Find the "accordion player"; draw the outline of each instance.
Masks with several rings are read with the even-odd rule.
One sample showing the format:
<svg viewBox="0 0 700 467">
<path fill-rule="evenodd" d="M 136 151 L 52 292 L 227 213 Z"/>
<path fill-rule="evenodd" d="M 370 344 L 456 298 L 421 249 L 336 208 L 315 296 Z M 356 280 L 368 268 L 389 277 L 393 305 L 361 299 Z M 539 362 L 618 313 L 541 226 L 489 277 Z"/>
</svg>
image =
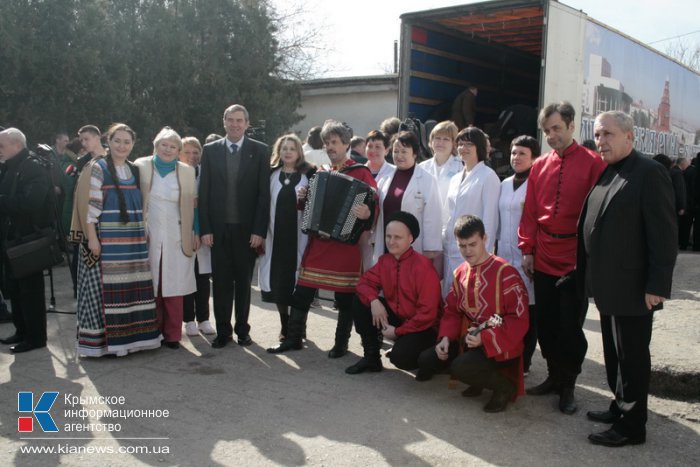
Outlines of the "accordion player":
<svg viewBox="0 0 700 467">
<path fill-rule="evenodd" d="M 309 181 L 309 190 L 303 214 L 301 229 L 304 233 L 338 241 L 343 243 L 356 244 L 364 230 L 370 229 L 373 216 L 368 220 L 359 219 L 352 213 L 352 208 L 361 204 L 366 204 L 373 213 L 375 209 L 375 189 L 358 179 L 339 172 L 319 172 Z"/>
</svg>

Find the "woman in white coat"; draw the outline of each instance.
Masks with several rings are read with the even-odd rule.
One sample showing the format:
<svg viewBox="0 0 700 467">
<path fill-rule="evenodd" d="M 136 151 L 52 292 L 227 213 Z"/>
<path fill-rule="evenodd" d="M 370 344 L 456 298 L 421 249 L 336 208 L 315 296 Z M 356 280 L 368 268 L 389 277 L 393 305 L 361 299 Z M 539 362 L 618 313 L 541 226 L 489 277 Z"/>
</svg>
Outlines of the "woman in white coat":
<svg viewBox="0 0 700 467">
<path fill-rule="evenodd" d="M 386 134 L 378 130 L 371 130 L 366 137 L 366 155 L 368 160 L 365 165 L 369 168 L 378 185 L 382 180 L 395 171 L 396 167 L 385 160 L 390 148 L 390 139 Z M 361 248 L 363 263 L 363 271 L 367 271 L 374 263 L 373 259 L 374 253 L 374 237 L 378 223 L 376 223 L 372 230 L 364 233 L 360 238 L 359 243 Z"/>
<path fill-rule="evenodd" d="M 416 165 L 416 160 L 419 153 L 419 142 L 415 135 L 408 131 L 403 131 L 396 136 L 392 150 L 395 166 L 387 175 L 377 182 L 381 206 L 379 217 L 374 231 L 374 244 L 373 265 L 377 262 L 380 256 L 386 253 L 384 237 L 386 224 L 385 219 L 389 219 L 394 212 L 401 211 L 412 213 L 418 220 L 420 228 L 420 235 L 414 240 L 413 249 L 432 259 L 439 257 L 442 249 L 441 240 L 442 220 L 440 200 L 437 182 L 433 176 L 421 167 Z"/>
<path fill-rule="evenodd" d="M 386 157 L 390 149 L 390 140 L 388 136 L 380 131 L 376 130 L 371 130 L 366 137 L 366 155 L 368 160 L 366 164 L 375 179 L 378 183 L 396 168 L 394 165 L 386 162 Z"/>
<path fill-rule="evenodd" d="M 453 176 L 462 172 L 464 165 L 462 159 L 456 155 L 456 139 L 458 132 L 457 126 L 451 121 L 444 121 L 437 124 L 430 133 L 429 141 L 429 145 L 433 154 L 432 158 L 420 163 L 419 166 L 425 169 L 436 178 L 439 190 L 441 205 L 443 209 L 443 225 L 447 222 L 449 215 L 446 206 L 446 200 L 450 182 Z"/>
<path fill-rule="evenodd" d="M 457 137 L 457 150 L 464 163 L 464 170 L 453 177 L 449 185 L 447 200 L 448 220 L 443 231 L 443 243 L 445 268 L 443 282 L 443 296 L 447 295 L 452 284 L 454 270 L 465 260 L 460 253 L 454 234 L 454 227 L 456 222 L 461 216 L 469 214 L 479 217 L 484 223 L 486 234 L 487 251 L 493 252 L 499 223 L 498 210 L 498 205 L 500 193 L 500 180 L 494 171 L 485 165 L 486 154 L 486 136 L 480 129 L 470 126 L 460 131 Z"/>
<path fill-rule="evenodd" d="M 143 207 L 149 250 L 149 260 L 153 276 L 153 283 L 159 320 L 164 338 L 164 345 L 175 349 L 179 347 L 182 331 L 183 311 L 183 296 L 190 294 L 196 290 L 194 271 L 194 254 L 199 246 L 198 228 L 195 224 L 195 208 L 197 197 L 195 169 L 177 160 L 182 147 L 181 137 L 169 127 L 164 127 L 154 139 L 154 155 L 138 159 L 135 163 L 139 170 L 139 183 L 143 198 Z"/>
<path fill-rule="evenodd" d="M 511 144 L 510 164 L 514 171 L 514 175 L 505 179 L 501 184 L 499 203 L 499 210 L 500 222 L 497 247 L 497 254 L 517 269 L 528 289 L 529 301 L 529 328 L 524 340 L 525 347 L 523 355 L 525 373 L 529 370 L 537 339 L 536 328 L 536 317 L 534 287 L 533 280 L 525 274 L 522 265 L 522 253 L 518 246 L 518 230 L 525 200 L 527 188 L 527 179 L 534 160 L 540 153 L 540 148 L 538 140 L 525 134 L 514 139 Z"/>
<path fill-rule="evenodd" d="M 275 303 L 279 313 L 281 326 L 280 342 L 287 337 L 287 327 L 292 294 L 295 286 L 298 270 L 308 239 L 300 230 L 302 211 L 297 209 L 297 193 L 300 188 L 308 186 L 313 169 L 305 160 L 301 141 L 295 134 L 281 136 L 274 144 L 271 162 L 272 171 L 270 178 L 271 201 L 270 206 L 270 220 L 263 253 L 259 267 L 258 283 L 261 289 L 263 302 Z"/>
<path fill-rule="evenodd" d="M 183 297 L 183 319 L 185 323 L 185 333 L 189 336 L 197 336 L 200 332 L 209 335 L 216 335 L 216 330 L 210 322 L 210 312 L 209 303 L 211 291 L 210 279 L 212 270 L 211 263 L 211 248 L 202 243 L 196 253 L 194 264 L 196 283 L 196 291 Z M 182 141 L 182 150 L 180 154 L 180 160 L 194 168 L 198 188 L 199 180 L 202 146 L 198 139 L 194 137 L 184 137 Z"/>
</svg>

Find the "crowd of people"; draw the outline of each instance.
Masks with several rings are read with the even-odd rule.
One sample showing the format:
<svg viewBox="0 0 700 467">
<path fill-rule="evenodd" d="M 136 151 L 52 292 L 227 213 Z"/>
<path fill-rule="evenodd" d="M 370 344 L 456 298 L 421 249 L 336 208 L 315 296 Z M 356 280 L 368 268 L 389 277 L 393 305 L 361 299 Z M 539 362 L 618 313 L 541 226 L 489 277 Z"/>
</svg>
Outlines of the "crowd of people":
<svg viewBox="0 0 700 467">
<path fill-rule="evenodd" d="M 179 348 L 182 335 L 213 334 L 212 347 L 221 349 L 235 339 L 239 346 L 251 345 L 250 306 L 253 274 L 259 257 L 258 282 L 263 301 L 275 305 L 280 317 L 279 341 L 266 350 L 274 354 L 303 349 L 308 313 L 320 289 L 334 292 L 337 324 L 329 359 L 345 356 L 354 326 L 362 341 L 363 357 L 344 371 L 349 374 L 382 371 L 381 347 L 384 338 L 394 344 L 385 355 L 396 368 L 414 372 L 416 381 L 425 381 L 444 371 L 468 386 L 461 395 L 472 398 L 491 390 L 485 412 L 500 412 L 519 396 L 557 394 L 559 411 L 571 415 L 578 409 L 574 392 L 588 345 L 582 328 L 591 296 L 600 310 L 606 367 L 614 398 L 608 410 L 587 413 L 592 420 L 612 423 L 612 429 L 589 436 L 592 443 L 614 446 L 644 443 L 650 364 L 648 351 L 653 313 L 669 295 L 677 248 L 677 224 L 687 225 L 690 209 L 679 210 L 668 170 L 634 152 L 632 119 L 619 112 L 606 112 L 595 118 L 596 152 L 574 141 L 575 117 L 573 106 L 562 101 L 542 108 L 538 123 L 551 150 L 543 155 L 535 137 L 518 135 L 510 145 L 511 176 L 501 181 L 488 164 L 488 135 L 470 123 L 440 122 L 431 130 L 428 143 L 433 157 L 422 162 L 419 138 L 390 118 L 364 137 L 355 136 L 347 124 L 332 120 L 310 130 L 305 144 L 296 134 L 281 135 L 271 148 L 247 135 L 251 119 L 245 106 L 234 104 L 223 111 L 224 136 L 210 135 L 204 145 L 165 126 L 154 138 L 152 155 L 133 158 L 136 134 L 127 124 L 115 123 L 104 134 L 93 124 L 79 128 L 75 142 L 62 133 L 56 139 L 55 158 L 64 175 L 60 226 L 73 245 L 72 267 L 77 303 L 77 350 L 82 357 L 120 356 L 160 347 Z M 0 189 L 3 240 L 14 239 L 52 218 L 45 210 L 52 190 L 49 176 L 35 163 L 21 130 L 11 128 L 0 132 L 0 160 L 4 161 Z M 303 210 L 312 195 L 311 180 L 320 172 L 339 172 L 372 188 L 370 197 L 349 211 L 362 232 L 355 244 L 302 230 Z M 3 289 L 11 299 L 15 334 L 2 340 L 17 354 L 47 345 L 42 273 L 17 281 L 9 264 L 3 263 Z M 526 391 L 524 385 L 538 341 L 547 366 L 547 379 Z M 209 318 L 210 289 L 213 293 L 214 327 Z M 678 167 L 695 176 L 682 161 Z"/>
</svg>

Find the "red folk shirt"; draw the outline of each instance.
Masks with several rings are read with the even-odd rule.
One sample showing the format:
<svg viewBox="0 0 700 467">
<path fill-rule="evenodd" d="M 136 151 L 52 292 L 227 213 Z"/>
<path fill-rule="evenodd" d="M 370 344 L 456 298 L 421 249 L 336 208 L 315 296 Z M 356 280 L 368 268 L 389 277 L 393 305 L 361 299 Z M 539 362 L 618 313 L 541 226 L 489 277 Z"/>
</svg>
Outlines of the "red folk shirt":
<svg viewBox="0 0 700 467">
<path fill-rule="evenodd" d="M 297 284 L 308 287 L 338 292 L 353 293 L 362 273 L 362 258 L 359 244 L 349 244 L 313 236 L 310 236 L 301 264 Z M 375 180 L 366 166 L 359 166 L 342 173 L 360 180 L 373 187 L 376 192 L 377 186 Z M 375 208 L 374 219 L 377 219 L 379 207 L 378 196 L 375 195 Z M 351 159 L 347 159 L 344 165 L 347 167 L 358 164 Z"/>
<path fill-rule="evenodd" d="M 587 195 L 607 165 L 599 155 L 574 141 L 565 151 L 562 158 L 553 150 L 535 159 L 529 177 L 524 207 L 518 231 L 519 247 L 523 254 L 534 254 L 534 269 L 553 276 L 562 276 L 575 269 L 577 240 L 577 222 Z"/>
<path fill-rule="evenodd" d="M 396 328 L 395 332 L 397 336 L 424 331 L 435 326 L 441 304 L 441 291 L 440 280 L 431 260 L 410 248 L 398 260 L 391 254 L 383 254 L 374 266 L 364 273 L 357 285 L 356 292 L 359 300 L 366 306 L 379 297 L 382 291 L 389 308 L 404 321 Z"/>
<path fill-rule="evenodd" d="M 460 347 L 465 346 L 464 339 L 470 327 L 475 327 L 487 321 L 495 314 L 501 315 L 502 323 L 500 327 L 484 329 L 481 333 L 482 344 L 485 355 L 498 361 L 504 361 L 520 357 L 520 364 L 504 369 L 504 373 L 516 386 L 518 395 L 524 394 L 522 355 L 524 347 L 523 340 L 529 325 L 529 304 L 527 288 L 517 270 L 500 257 L 491 255 L 486 261 L 472 268 L 466 261 L 456 269 L 452 286 L 448 295 L 439 327 L 438 340 L 446 336 L 452 342 L 460 341 Z"/>
</svg>

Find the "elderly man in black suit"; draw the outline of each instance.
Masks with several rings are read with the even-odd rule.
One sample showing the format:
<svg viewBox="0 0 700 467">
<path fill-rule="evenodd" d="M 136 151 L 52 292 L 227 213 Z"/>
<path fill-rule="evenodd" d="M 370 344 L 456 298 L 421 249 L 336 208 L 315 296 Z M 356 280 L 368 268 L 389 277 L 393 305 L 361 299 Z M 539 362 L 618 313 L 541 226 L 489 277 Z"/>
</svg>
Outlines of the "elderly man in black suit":
<svg viewBox="0 0 700 467">
<path fill-rule="evenodd" d="M 579 223 L 578 264 L 580 290 L 593 297 L 599 311 L 608 384 L 615 396 L 607 411 L 589 411 L 587 417 L 594 421 L 613 424 L 609 430 L 589 435 L 591 443 L 612 447 L 644 443 L 646 439 L 647 401 L 651 366 L 649 349 L 654 311 L 661 309 L 663 301 L 670 296 L 673 271 L 677 254 L 677 225 L 673 190 L 668 172 L 662 165 L 638 154 L 634 149 L 633 119 L 625 113 L 613 111 L 599 114 L 594 125 L 595 138 L 600 154 L 608 165 L 586 199 Z"/>
<path fill-rule="evenodd" d="M 21 353 L 45 346 L 47 338 L 46 325 L 46 312 L 43 270 L 20 279 L 16 278 L 9 264 L 5 259 L 5 242 L 18 239 L 34 232 L 35 227 L 42 228 L 51 225 L 55 197 L 50 197 L 50 183 L 48 172 L 30 155 L 24 133 L 15 128 L 9 128 L 0 132 L 0 159 L 4 164 L 0 185 L 0 243 L 3 247 L 0 269 L 3 293 L 11 299 L 12 319 L 16 330 L 14 335 L 0 340 L 3 344 L 11 345 L 10 350 L 14 353 Z"/>
<path fill-rule="evenodd" d="M 250 305 L 252 273 L 257 249 L 263 245 L 268 226 L 270 197 L 269 183 L 270 157 L 268 146 L 245 135 L 249 122 L 249 114 L 244 106 L 236 104 L 227 108 L 224 113 L 223 123 L 226 137 L 203 146 L 198 204 L 201 237 L 204 244 L 212 248 L 212 268 L 214 311 L 216 320 L 217 336 L 211 345 L 215 348 L 223 348 L 231 339 L 234 331 L 237 336 L 239 345 L 246 346 L 252 343 L 248 321 Z M 230 326 L 235 295 L 235 327 Z"/>
</svg>

